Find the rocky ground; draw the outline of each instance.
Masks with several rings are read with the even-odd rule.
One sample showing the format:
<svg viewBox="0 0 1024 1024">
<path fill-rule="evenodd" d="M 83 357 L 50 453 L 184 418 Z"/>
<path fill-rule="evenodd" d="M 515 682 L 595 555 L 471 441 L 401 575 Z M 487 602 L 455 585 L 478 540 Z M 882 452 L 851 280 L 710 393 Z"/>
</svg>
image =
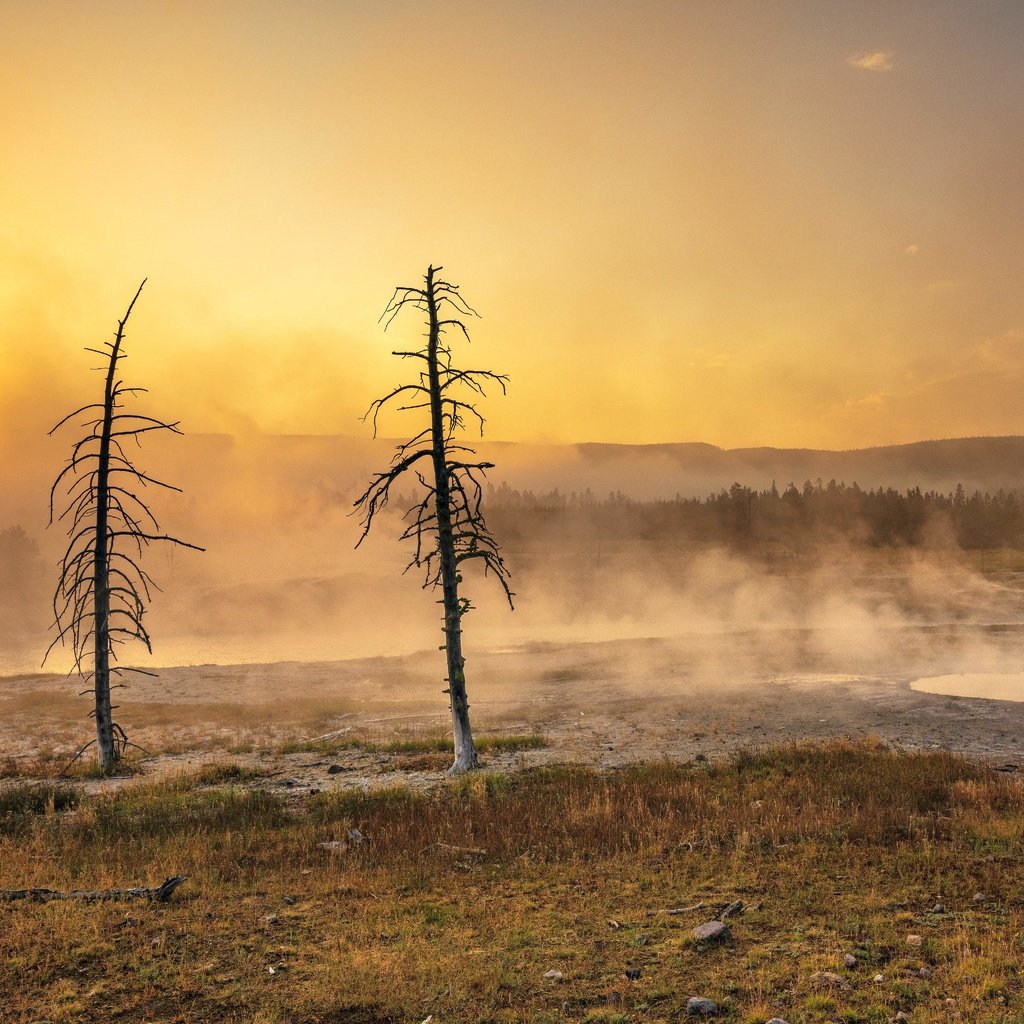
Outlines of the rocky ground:
<svg viewBox="0 0 1024 1024">
<path fill-rule="evenodd" d="M 477 654 L 467 665 L 474 721 L 480 736 L 543 735 L 546 743 L 537 749 L 493 750 L 484 759 L 496 771 L 569 761 L 609 769 L 639 760 L 717 758 L 740 749 L 841 736 L 870 737 L 907 749 L 948 749 L 1014 769 L 1024 758 L 1024 703 L 946 696 L 911 689 L 917 677 L 979 668 L 1005 671 L 1023 663 L 1024 633 L 1020 627 L 951 626 L 824 634 L 797 630 L 520 647 Z M 222 761 L 240 766 L 257 786 L 281 786 L 296 795 L 335 788 L 376 788 L 400 782 L 415 787 L 435 786 L 443 779 L 444 755 L 381 750 L 397 740 L 443 734 L 447 721 L 437 653 L 427 652 L 407 657 L 247 665 L 202 665 L 161 670 L 159 679 L 145 679 L 120 693 L 120 717 L 133 741 L 147 752 L 138 754 L 144 774 L 151 777 Z M 0 678 L 0 737 L 8 776 L 52 772 L 88 739 L 88 696 L 75 696 L 75 681 L 51 674 Z M 122 785 L 122 780 L 88 782 L 96 789 Z"/>
</svg>

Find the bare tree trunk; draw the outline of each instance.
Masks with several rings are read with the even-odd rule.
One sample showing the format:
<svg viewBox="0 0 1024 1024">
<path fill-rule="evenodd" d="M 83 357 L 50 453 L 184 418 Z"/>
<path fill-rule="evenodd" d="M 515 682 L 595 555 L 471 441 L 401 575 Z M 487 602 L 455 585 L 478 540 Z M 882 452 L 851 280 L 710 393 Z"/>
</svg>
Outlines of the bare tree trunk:
<svg viewBox="0 0 1024 1024">
<path fill-rule="evenodd" d="M 125 324 L 131 311 L 132 306 L 119 324 L 106 375 L 96 483 L 96 511 L 93 568 L 94 618 L 94 681 L 98 766 L 102 773 L 109 773 L 119 758 L 119 751 L 115 748 L 110 690 L 110 608 L 108 536 L 109 471 L 111 434 L 114 410 L 114 377 Z"/>
<path fill-rule="evenodd" d="M 453 363 L 452 349 L 444 337 L 446 329 L 471 339 L 463 317 L 480 315 L 460 296 L 458 286 L 439 277 L 440 268 L 430 265 L 422 287 L 398 286 L 382 315 L 386 328 L 407 305 L 427 315 L 427 342 L 417 349 L 392 352 L 398 358 L 416 361 L 418 376 L 372 402 L 364 418 L 371 418 L 376 436 L 378 414 L 391 403 L 401 401 L 400 411 L 429 410 L 430 424 L 398 447 L 389 468 L 375 475 L 353 506 L 362 513 L 362 533 L 357 546 L 367 537 L 375 517 L 388 506 L 394 484 L 411 471 L 420 486 L 420 495 L 405 514 L 406 524 L 400 539 L 414 542 L 414 550 L 406 570 L 415 566 L 424 570 L 424 588 L 442 590 L 444 645 L 455 754 L 449 774 L 456 774 L 480 767 L 470 725 L 462 643 L 462 622 L 471 605 L 460 593 L 463 562 L 479 563 L 485 576 L 492 573 L 513 608 L 510 575 L 481 510 L 483 475 L 493 464 L 478 460 L 473 448 L 455 439 L 469 419 L 478 425 L 482 436 L 484 421 L 473 396 L 485 396 L 485 385 L 493 384 L 505 391 L 507 376 L 489 370 L 460 367 Z M 429 459 L 432 473 L 424 468 Z"/>
<path fill-rule="evenodd" d="M 117 327 L 114 341 L 86 350 L 106 358 L 103 400 L 80 407 L 57 423 L 51 434 L 80 415 L 90 415 L 81 425 L 85 432 L 73 444 L 71 457 L 55 479 L 50 492 L 50 524 L 54 523 L 61 493 L 68 504 L 55 520 L 68 522 L 68 541 L 53 599 L 54 622 L 58 633 L 47 651 L 47 657 L 57 644 L 70 644 L 75 669 L 84 679 L 90 651 L 92 658 L 95 727 L 99 770 L 106 774 L 118 763 L 130 743 L 122 727 L 113 718 L 111 677 L 128 672 L 153 675 L 142 669 L 117 666 L 117 646 L 131 640 L 139 641 L 152 653 L 150 636 L 142 620 L 154 583 L 139 564 L 144 548 L 157 541 L 198 550 L 202 549 L 161 532 L 158 521 L 138 491 L 151 486 L 175 491 L 180 490 L 137 469 L 125 451 L 125 443 L 157 430 L 179 433 L 178 424 L 123 409 L 123 398 L 145 392 L 144 388 L 126 387 L 118 375 L 127 323 L 146 281 L 142 282 Z"/>
<path fill-rule="evenodd" d="M 434 269 L 428 268 L 426 289 L 429 318 L 429 332 L 427 357 L 430 397 L 432 452 L 438 537 L 438 551 L 441 577 L 448 690 L 452 717 L 455 758 L 449 774 L 456 774 L 480 767 L 471 732 L 462 648 L 461 605 L 458 592 L 459 576 L 456 550 L 452 524 L 447 445 L 443 414 L 440 375 L 438 365 L 439 319 L 434 286 Z"/>
</svg>

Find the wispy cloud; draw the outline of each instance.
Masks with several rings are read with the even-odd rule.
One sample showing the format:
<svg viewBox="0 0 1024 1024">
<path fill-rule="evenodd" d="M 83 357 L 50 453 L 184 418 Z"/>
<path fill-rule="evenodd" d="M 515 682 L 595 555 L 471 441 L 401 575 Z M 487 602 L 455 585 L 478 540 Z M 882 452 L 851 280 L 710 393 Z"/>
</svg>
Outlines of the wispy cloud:
<svg viewBox="0 0 1024 1024">
<path fill-rule="evenodd" d="M 894 56 L 891 52 L 878 50 L 856 54 L 847 57 L 847 64 L 854 68 L 874 72 L 883 72 L 891 70 L 894 66 Z"/>
</svg>

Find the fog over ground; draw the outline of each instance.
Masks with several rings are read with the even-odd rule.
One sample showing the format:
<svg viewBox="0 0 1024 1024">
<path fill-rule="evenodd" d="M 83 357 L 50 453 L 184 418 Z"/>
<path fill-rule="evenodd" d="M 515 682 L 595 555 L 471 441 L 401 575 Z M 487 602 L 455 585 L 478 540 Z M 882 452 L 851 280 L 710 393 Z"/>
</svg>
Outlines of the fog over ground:
<svg viewBox="0 0 1024 1024">
<path fill-rule="evenodd" d="M 679 536 L 652 545 L 635 535 L 627 513 L 618 530 L 602 532 L 555 518 L 532 521 L 505 546 L 518 606 L 511 613 L 494 582 L 468 575 L 466 592 L 476 606 L 465 622 L 467 655 L 531 645 L 593 643 L 632 637 L 663 638 L 656 665 L 616 653 L 613 676 L 623 688 L 664 689 L 680 678 L 737 686 L 789 674 L 860 674 L 906 679 L 926 673 L 1011 670 L 1018 627 L 1024 620 L 1018 571 L 1024 564 L 1005 552 L 996 572 L 981 573 L 941 527 L 918 549 L 871 549 L 841 540 L 803 552 L 740 551 Z M 207 548 L 205 555 L 158 546 L 145 554 L 147 568 L 162 588 L 152 601 L 149 623 L 155 654 L 125 653 L 123 661 L 148 666 L 285 661 L 322 661 L 430 652 L 442 641 L 436 597 L 422 592 L 416 569 L 402 575 L 410 551 L 393 540 L 401 530 L 399 516 L 382 516 L 370 538 L 356 551 L 360 523 L 348 513 L 370 471 L 387 463 L 392 443 L 329 437 L 280 437 L 252 434 L 171 438 L 140 451 L 140 464 L 184 489 L 181 495 L 155 490 L 153 508 L 168 531 Z M 903 483 L 952 489 L 961 470 L 983 468 L 982 449 L 1004 466 L 1008 449 L 1024 446 L 1022 439 L 985 439 L 849 453 L 724 452 L 709 446 L 655 446 L 643 448 L 486 445 L 481 451 L 496 463 L 489 480 L 535 491 L 620 491 L 644 499 L 702 495 L 739 479 L 755 488 L 786 484 L 809 468 L 863 471 L 862 487 L 885 484 L 916 467 L 918 476 Z M 0 672 L 36 671 L 50 639 L 46 609 L 63 537 L 58 529 L 45 530 L 48 483 L 66 455 L 60 442 L 5 468 L 5 512 L 26 534 L 8 546 L 0 633 Z M 67 670 L 67 656 L 57 649 L 46 669 Z"/>
</svg>

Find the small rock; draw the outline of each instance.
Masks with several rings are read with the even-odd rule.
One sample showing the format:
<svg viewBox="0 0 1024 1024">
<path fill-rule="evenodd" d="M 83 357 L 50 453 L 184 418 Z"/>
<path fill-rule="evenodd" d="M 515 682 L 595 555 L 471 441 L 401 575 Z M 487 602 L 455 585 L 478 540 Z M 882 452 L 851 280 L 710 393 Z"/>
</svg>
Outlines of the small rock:
<svg viewBox="0 0 1024 1024">
<path fill-rule="evenodd" d="M 729 926 L 720 921 L 712 920 L 693 928 L 691 934 L 694 939 L 699 942 L 725 941 L 732 937 Z"/>
<path fill-rule="evenodd" d="M 987 898 L 985 894 L 979 892 L 973 895 L 973 902 L 977 904 L 986 902 Z"/>
<path fill-rule="evenodd" d="M 625 971 L 626 978 L 633 981 L 638 980 L 641 976 L 641 968 L 627 968 Z"/>
<path fill-rule="evenodd" d="M 358 828 L 353 827 L 348 830 L 347 835 L 350 843 L 354 846 L 364 845 L 368 845 L 370 841 L 370 837 L 360 832 Z"/>
<path fill-rule="evenodd" d="M 956 1000 L 950 996 L 945 999 L 945 1005 L 951 1007 L 956 1005 Z"/>
<path fill-rule="evenodd" d="M 566 1014 L 570 1012 L 571 1007 L 569 1001 L 567 1000 L 562 1002 L 562 1012 Z"/>
<path fill-rule="evenodd" d="M 295 898 L 286 895 L 283 899 L 283 903 L 288 906 L 293 906 L 296 902 Z"/>
<path fill-rule="evenodd" d="M 715 1002 L 709 999 L 700 997 L 692 997 L 687 1001 L 686 1013 L 691 1016 L 714 1016 L 718 1014 L 719 1008 Z"/>
<path fill-rule="evenodd" d="M 852 954 L 848 953 L 844 953 L 842 960 L 845 967 L 851 969 L 858 967 L 858 959 Z"/>
<path fill-rule="evenodd" d="M 879 973 L 873 977 L 873 982 L 880 983 L 884 981 L 884 975 Z"/>
<path fill-rule="evenodd" d="M 932 909 L 932 914 L 945 914 L 946 910 L 945 906 L 941 903 L 936 903 Z"/>
<path fill-rule="evenodd" d="M 811 975 L 811 981 L 816 987 L 827 988 L 849 989 L 851 986 L 843 977 L 832 972 L 824 971 L 819 971 Z"/>
<path fill-rule="evenodd" d="M 898 1011 L 893 1021 L 897 1024 L 905 1024 L 910 1021 L 910 1016 L 903 1011 Z"/>
<path fill-rule="evenodd" d="M 270 913 L 263 917 L 263 921 L 268 924 L 276 924 L 279 919 L 277 914 Z"/>
<path fill-rule="evenodd" d="M 341 765 L 335 763 L 331 763 L 327 769 L 327 774 L 332 775 L 338 774 L 344 771 Z"/>
<path fill-rule="evenodd" d="M 914 947 L 921 947 L 923 943 L 923 939 L 921 935 L 913 934 L 907 935 L 906 941 L 907 945 Z"/>
<path fill-rule="evenodd" d="M 781 1018 L 775 1017 L 765 1023 L 767 1024 L 787 1024 L 787 1022 Z"/>
<path fill-rule="evenodd" d="M 560 981 L 564 979 L 564 974 L 560 971 L 552 969 L 544 973 L 544 979 L 554 981 Z"/>
<path fill-rule="evenodd" d="M 930 979 L 933 975 L 933 971 L 927 967 L 921 967 L 918 973 L 919 977 L 926 980 Z"/>
</svg>

